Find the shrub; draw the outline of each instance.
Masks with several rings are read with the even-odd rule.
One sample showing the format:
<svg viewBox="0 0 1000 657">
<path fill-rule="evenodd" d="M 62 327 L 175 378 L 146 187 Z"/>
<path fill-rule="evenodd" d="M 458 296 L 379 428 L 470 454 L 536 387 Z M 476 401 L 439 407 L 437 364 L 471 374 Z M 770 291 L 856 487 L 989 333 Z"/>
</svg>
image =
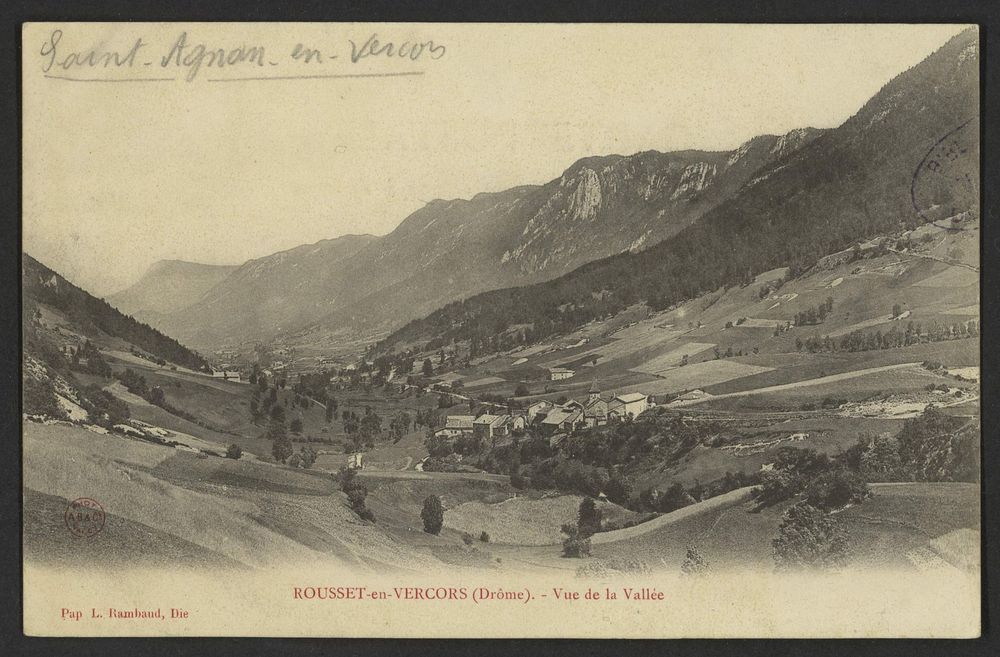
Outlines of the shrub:
<svg viewBox="0 0 1000 657">
<path fill-rule="evenodd" d="M 826 511 L 841 508 L 849 504 L 861 502 L 871 494 L 867 482 L 857 473 L 844 469 L 837 469 L 820 475 L 810 482 L 806 488 L 806 500 L 807 504 Z"/>
<path fill-rule="evenodd" d="M 801 491 L 803 484 L 801 477 L 784 470 L 775 469 L 770 471 L 762 472 L 760 476 L 760 485 L 753 490 L 753 496 L 761 507 L 767 507 L 789 499 Z"/>
<path fill-rule="evenodd" d="M 516 489 L 522 490 L 528 487 L 529 483 L 528 479 L 523 476 L 520 473 L 510 474 L 510 482 L 512 486 Z"/>
<path fill-rule="evenodd" d="M 300 448 L 301 468 L 308 469 L 314 465 L 317 458 L 318 458 L 318 451 L 310 446 L 304 446 Z"/>
<path fill-rule="evenodd" d="M 490 541 L 490 536 L 486 531 L 482 531 L 479 537 L 479 540 L 484 543 L 489 543 Z"/>
<path fill-rule="evenodd" d="M 431 495 L 424 499 L 421 517 L 423 523 L 424 531 L 431 534 L 438 535 L 443 525 L 444 511 L 440 498 L 435 495 Z"/>
<path fill-rule="evenodd" d="M 127 404 L 95 384 L 92 384 L 80 391 L 80 399 L 91 420 L 99 425 L 109 429 L 115 425 L 125 422 L 130 416 Z"/>
<path fill-rule="evenodd" d="M 377 520 L 374 514 L 369 508 L 365 507 L 358 512 L 359 517 L 363 520 L 374 523 Z"/>
<path fill-rule="evenodd" d="M 859 463 L 859 470 L 867 481 L 876 482 L 898 481 L 901 474 L 898 439 L 890 435 L 879 435 L 871 438 L 870 442 L 860 444 L 862 448 Z"/>
<path fill-rule="evenodd" d="M 589 556 L 591 546 L 590 537 L 581 536 L 579 528 L 571 524 L 564 524 L 560 530 L 567 536 L 563 543 L 563 556 L 571 558 L 581 558 L 584 556 Z"/>
<path fill-rule="evenodd" d="M 242 449 L 239 445 L 235 444 L 231 444 L 227 449 L 226 453 L 226 457 L 231 459 L 238 460 L 242 457 Z"/>
<path fill-rule="evenodd" d="M 688 547 L 686 551 L 686 556 L 681 568 L 683 574 L 688 575 L 700 575 L 705 573 L 708 569 L 708 564 L 697 549 L 693 547 Z"/>
<path fill-rule="evenodd" d="M 357 472 L 352 468 L 344 466 L 339 471 L 335 477 L 339 481 L 341 490 L 346 493 L 352 486 L 355 482 L 357 477 Z"/>
<path fill-rule="evenodd" d="M 355 512 L 359 513 L 366 508 L 367 487 L 362 484 L 356 482 L 347 492 L 348 501 L 351 507 Z"/>
<path fill-rule="evenodd" d="M 778 570 L 786 571 L 813 568 L 831 568 L 846 565 L 848 553 L 848 540 L 845 532 L 834 520 L 820 509 L 805 503 L 801 503 L 792 507 L 784 514 L 778 536 L 772 540 L 773 557 Z"/>
<path fill-rule="evenodd" d="M 474 538 L 471 534 L 467 532 L 462 532 L 462 540 L 465 545 L 470 546 L 474 543 Z"/>
<path fill-rule="evenodd" d="M 66 415 L 57 401 L 54 390 L 51 385 L 30 377 L 24 377 L 22 391 L 22 405 L 24 413 L 44 415 L 62 420 Z"/>
</svg>

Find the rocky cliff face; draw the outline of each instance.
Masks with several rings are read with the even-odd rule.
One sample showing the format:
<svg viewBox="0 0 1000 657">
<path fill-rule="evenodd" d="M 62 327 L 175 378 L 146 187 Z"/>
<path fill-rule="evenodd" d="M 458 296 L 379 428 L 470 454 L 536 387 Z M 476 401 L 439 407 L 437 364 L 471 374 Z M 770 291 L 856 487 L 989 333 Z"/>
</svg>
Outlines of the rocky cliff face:
<svg viewBox="0 0 1000 657">
<path fill-rule="evenodd" d="M 200 347 L 293 334 L 308 342 L 324 332 L 347 330 L 364 336 L 386 332 L 457 299 L 495 288 L 535 283 L 558 277 L 585 263 L 628 250 L 637 251 L 670 237 L 750 183 L 756 174 L 814 139 L 820 131 L 805 129 L 782 136 L 758 136 L 731 152 L 651 152 L 586 158 L 573 164 L 558 178 L 542 186 L 523 186 L 495 193 L 482 193 L 468 200 L 436 200 L 412 214 L 385 237 L 342 238 L 302 247 L 243 264 L 195 303 L 155 320 L 163 329 Z"/>
<path fill-rule="evenodd" d="M 523 281 L 551 280 L 530 289 L 509 287 L 463 299 L 401 329 L 382 344 L 490 336 L 510 325 L 534 325 L 560 331 L 640 300 L 660 309 L 723 285 L 740 284 L 755 274 L 779 267 L 809 268 L 824 256 L 850 247 L 854 243 L 947 216 L 978 213 L 979 160 L 978 117 L 978 35 L 971 29 L 954 38 L 927 59 L 890 81 L 843 125 L 829 131 L 797 130 L 779 137 L 757 136 L 730 153 L 642 153 L 627 157 L 590 158 L 576 163 L 559 179 L 533 192 L 542 199 L 526 207 L 523 228 L 504 249 L 496 281 L 516 275 Z M 576 267 L 586 261 L 627 250 L 638 252 Z M 552 313 L 553 308 L 571 308 L 573 313 Z M 934 169 L 924 166 L 934 157 Z"/>
</svg>

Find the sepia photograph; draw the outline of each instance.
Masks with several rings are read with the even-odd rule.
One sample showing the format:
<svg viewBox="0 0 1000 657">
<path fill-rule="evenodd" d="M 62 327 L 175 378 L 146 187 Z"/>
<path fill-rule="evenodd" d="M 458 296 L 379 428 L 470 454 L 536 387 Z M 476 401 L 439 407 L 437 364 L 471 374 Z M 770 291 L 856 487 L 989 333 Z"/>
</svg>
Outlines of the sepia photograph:
<svg viewBox="0 0 1000 657">
<path fill-rule="evenodd" d="M 22 37 L 21 441 L 24 632 L 32 636 L 493 637 L 521 638 L 904 637 L 975 638 L 981 634 L 980 211 L 980 29 L 963 24 L 92 23 L 24 23 Z"/>
</svg>

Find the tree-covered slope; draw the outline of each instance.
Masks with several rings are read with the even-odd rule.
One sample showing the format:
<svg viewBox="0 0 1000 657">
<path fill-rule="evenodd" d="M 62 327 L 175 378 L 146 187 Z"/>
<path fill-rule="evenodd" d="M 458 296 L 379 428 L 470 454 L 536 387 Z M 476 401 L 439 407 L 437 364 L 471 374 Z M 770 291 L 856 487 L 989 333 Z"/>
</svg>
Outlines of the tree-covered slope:
<svg viewBox="0 0 1000 657">
<path fill-rule="evenodd" d="M 971 30 L 961 33 L 922 62 L 892 80 L 849 120 L 764 169 L 736 193 L 674 236 L 642 252 L 617 255 L 585 265 L 555 280 L 530 286 L 493 291 L 453 303 L 396 331 L 376 346 L 379 351 L 391 350 L 397 343 L 417 343 L 434 339 L 467 339 L 488 340 L 514 326 L 529 326 L 527 340 L 568 330 L 641 301 L 659 309 L 723 286 L 743 284 L 760 272 L 789 265 L 795 273 L 813 264 L 817 259 L 863 239 L 927 221 L 936 212 L 977 209 L 978 196 L 962 186 L 978 181 L 978 46 L 978 34 Z M 967 180 L 944 185 L 929 178 L 922 164 L 942 139 L 963 125 L 974 127 L 959 138 L 963 165 L 971 169 Z M 916 174 L 930 180 L 933 193 L 919 198 L 924 208 L 914 207 L 914 188 L 925 183 Z"/>
<path fill-rule="evenodd" d="M 97 298 L 73 284 L 29 255 L 23 253 L 22 268 L 22 290 L 25 310 L 29 311 L 33 302 L 41 303 L 61 311 L 69 318 L 75 328 L 84 335 L 95 336 L 99 333 L 124 340 L 149 353 L 170 362 L 193 369 L 199 369 L 208 365 L 205 359 L 176 340 L 120 312 L 105 301 Z"/>
</svg>

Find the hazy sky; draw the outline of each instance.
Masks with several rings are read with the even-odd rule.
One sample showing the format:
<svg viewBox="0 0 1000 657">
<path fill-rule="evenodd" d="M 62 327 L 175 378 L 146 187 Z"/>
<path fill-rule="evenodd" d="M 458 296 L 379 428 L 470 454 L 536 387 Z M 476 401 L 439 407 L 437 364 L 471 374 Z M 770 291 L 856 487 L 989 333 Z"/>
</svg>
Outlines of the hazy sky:
<svg viewBox="0 0 1000 657">
<path fill-rule="evenodd" d="M 385 233 L 426 202 L 436 198 L 467 198 L 477 193 L 551 180 L 582 156 L 648 150 L 731 149 L 757 134 L 839 125 L 894 76 L 925 57 L 962 29 L 958 26 L 591 26 L 307 25 L 30 25 L 24 33 L 24 249 L 90 291 L 104 295 L 131 283 L 155 260 L 170 258 L 229 264 L 347 233 Z M 182 61 L 201 42 L 212 48 L 262 45 L 268 62 L 261 68 L 251 61 L 219 69 L 202 65 L 193 82 L 184 81 L 192 66 L 178 66 L 170 50 L 186 30 Z M 352 63 L 349 39 L 359 47 L 375 32 L 380 41 L 432 41 L 445 49 L 439 59 L 368 57 Z M 67 55 L 99 45 L 126 55 L 138 37 L 143 41 L 129 68 L 77 67 Z M 221 77 L 408 72 L 424 74 L 393 77 L 212 82 Z M 177 77 L 176 81 L 89 83 L 44 77 L 48 74 L 80 78 Z M 322 50 L 326 59 L 306 64 L 289 56 L 298 42 Z M 63 30 L 52 56 L 52 30 Z"/>
</svg>

